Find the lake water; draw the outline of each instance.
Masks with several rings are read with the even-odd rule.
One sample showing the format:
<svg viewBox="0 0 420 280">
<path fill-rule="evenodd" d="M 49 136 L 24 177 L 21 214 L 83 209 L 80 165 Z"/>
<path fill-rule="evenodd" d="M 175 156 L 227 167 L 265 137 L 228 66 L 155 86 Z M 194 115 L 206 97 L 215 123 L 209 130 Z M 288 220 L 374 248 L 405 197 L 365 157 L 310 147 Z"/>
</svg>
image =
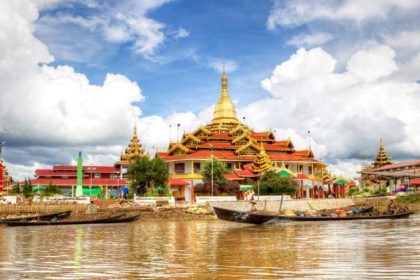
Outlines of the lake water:
<svg viewBox="0 0 420 280">
<path fill-rule="evenodd" d="M 130 224 L 110 225 L 92 225 L 14 228 L 0 227 L 0 279 L 146 279 L 150 278 L 191 279 L 275 279 L 283 278 L 308 279 L 420 279 L 420 216 L 416 215 L 408 219 L 394 220 L 329 222 L 291 222 L 273 225 L 259 226 L 244 225 L 215 220 L 207 221 L 138 221 Z"/>
</svg>

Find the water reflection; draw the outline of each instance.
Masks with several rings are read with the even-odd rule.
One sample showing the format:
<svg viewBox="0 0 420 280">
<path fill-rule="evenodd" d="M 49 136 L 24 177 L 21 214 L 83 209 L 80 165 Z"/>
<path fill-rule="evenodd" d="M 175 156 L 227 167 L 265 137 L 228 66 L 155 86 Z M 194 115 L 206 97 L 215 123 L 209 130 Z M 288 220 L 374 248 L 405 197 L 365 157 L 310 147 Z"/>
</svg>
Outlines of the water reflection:
<svg viewBox="0 0 420 280">
<path fill-rule="evenodd" d="M 407 220 L 385 221 L 362 221 L 307 223 L 285 223 L 267 226 L 252 226 L 216 221 L 164 222 L 140 221 L 132 224 L 19 228 L 0 227 L 0 279 L 36 278 L 41 279 L 104 279 L 201 278 L 212 279 L 235 278 L 259 279 L 264 278 L 328 279 L 371 278 L 396 279 L 418 279 L 420 275 L 418 260 L 420 256 L 420 215 Z"/>
</svg>

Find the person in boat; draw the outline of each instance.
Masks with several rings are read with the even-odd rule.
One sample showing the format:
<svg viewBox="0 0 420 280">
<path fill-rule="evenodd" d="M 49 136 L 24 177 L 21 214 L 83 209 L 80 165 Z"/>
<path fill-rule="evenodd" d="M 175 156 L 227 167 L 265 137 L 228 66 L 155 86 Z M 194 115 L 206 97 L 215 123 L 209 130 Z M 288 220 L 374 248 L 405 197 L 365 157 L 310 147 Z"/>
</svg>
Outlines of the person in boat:
<svg viewBox="0 0 420 280">
<path fill-rule="evenodd" d="M 256 202 L 253 193 L 250 197 L 251 208 L 251 212 L 256 212 L 257 210 L 256 206 Z"/>
<path fill-rule="evenodd" d="M 393 199 L 391 199 L 388 205 L 388 209 L 387 209 L 388 214 L 393 215 L 397 214 L 397 208 L 396 204 L 395 204 Z"/>
</svg>

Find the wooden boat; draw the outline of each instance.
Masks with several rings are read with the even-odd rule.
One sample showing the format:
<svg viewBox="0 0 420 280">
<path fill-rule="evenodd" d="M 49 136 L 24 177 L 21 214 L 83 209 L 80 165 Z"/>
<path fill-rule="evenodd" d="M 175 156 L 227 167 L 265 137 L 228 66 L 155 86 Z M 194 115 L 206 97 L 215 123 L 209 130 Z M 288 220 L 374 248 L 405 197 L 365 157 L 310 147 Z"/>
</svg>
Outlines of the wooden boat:
<svg viewBox="0 0 420 280">
<path fill-rule="evenodd" d="M 135 214 L 131 215 L 123 214 L 122 216 L 117 218 L 113 220 L 107 221 L 104 223 L 123 223 L 132 222 L 138 220 L 140 216 L 140 214 Z"/>
<path fill-rule="evenodd" d="M 266 223 L 274 219 L 281 217 L 277 215 L 257 214 L 247 211 L 240 211 L 229 209 L 212 206 L 218 218 L 222 220 L 233 222 L 245 223 L 254 224 L 261 224 Z"/>
<path fill-rule="evenodd" d="M 5 219 L 0 219 L 0 223 L 4 223 L 8 222 L 19 221 L 25 222 L 26 221 L 40 220 L 44 221 L 53 220 L 61 220 L 69 217 L 71 213 L 71 210 L 67 211 L 57 212 L 51 213 L 47 213 L 36 215 L 13 218 Z"/>
<path fill-rule="evenodd" d="M 117 214 L 113 215 L 107 215 L 103 216 L 89 219 L 67 219 L 61 220 L 43 221 L 39 220 L 25 221 L 12 221 L 6 222 L 4 223 L 8 226 L 32 226 L 55 225 L 64 225 L 87 224 L 99 224 L 103 223 L 116 222 L 116 220 L 120 219 L 124 214 Z"/>
<path fill-rule="evenodd" d="M 222 220 L 234 222 L 254 224 L 260 224 L 269 223 L 275 220 L 282 221 L 328 221 L 351 220 L 362 220 L 385 219 L 394 219 L 407 218 L 415 212 L 403 212 L 394 214 L 380 215 L 361 215 L 357 214 L 350 216 L 346 216 L 342 217 L 338 216 L 288 216 L 262 213 L 245 211 L 240 211 L 216 207 L 213 208 L 218 218 Z"/>
<path fill-rule="evenodd" d="M 342 216 L 344 217 L 336 216 L 289 216 L 284 218 L 286 218 L 291 221 L 329 221 L 350 220 L 364 220 L 385 219 L 396 219 L 407 218 L 412 214 L 415 212 L 402 212 L 400 213 L 393 214 L 377 215 L 362 215 Z"/>
</svg>

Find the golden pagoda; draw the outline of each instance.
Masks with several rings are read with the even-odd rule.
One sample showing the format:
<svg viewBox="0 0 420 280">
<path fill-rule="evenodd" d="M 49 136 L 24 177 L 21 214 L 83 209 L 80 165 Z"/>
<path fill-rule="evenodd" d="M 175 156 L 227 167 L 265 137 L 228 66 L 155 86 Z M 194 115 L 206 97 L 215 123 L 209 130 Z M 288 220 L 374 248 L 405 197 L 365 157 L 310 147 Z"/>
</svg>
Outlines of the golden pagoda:
<svg viewBox="0 0 420 280">
<path fill-rule="evenodd" d="M 189 201 L 193 195 L 193 186 L 202 182 L 201 171 L 206 161 L 214 157 L 221 162 L 229 169 L 233 171 L 229 176 L 224 176 L 229 180 L 245 181 L 245 179 L 256 180 L 261 173 L 273 168 L 284 166 L 295 174 L 302 174 L 311 175 L 313 182 L 322 182 L 322 169 L 326 165 L 315 159 L 311 150 L 296 150 L 290 138 L 283 140 L 276 140 L 273 131 L 256 132 L 237 119 L 235 106 L 228 93 L 228 78 L 226 73 L 223 69 L 221 80 L 221 92 L 210 123 L 201 126 L 191 132 L 185 132 L 178 143 L 170 143 L 166 152 L 158 152 L 157 155 L 167 163 L 171 175 L 170 186 L 172 178 L 180 184 L 182 180 L 186 189 L 181 191 L 185 196 L 185 200 Z"/>
<path fill-rule="evenodd" d="M 272 169 L 273 167 L 272 163 L 265 150 L 263 145 L 261 145 L 259 154 L 255 157 L 253 162 L 251 166 L 250 165 L 250 170 L 255 173 L 263 173 L 267 171 Z"/>
<path fill-rule="evenodd" d="M 123 165 L 127 165 L 135 161 L 141 157 L 142 156 L 144 156 L 144 150 L 137 135 L 137 130 L 136 126 L 134 126 L 133 133 L 133 135 L 130 141 L 130 142 L 124 152 L 121 154 L 119 164 Z"/>
<path fill-rule="evenodd" d="M 391 158 L 387 152 L 386 151 L 384 147 L 383 139 L 381 137 L 379 150 L 374 162 L 373 165 L 374 168 L 378 168 L 389 164 L 392 164 Z"/>
</svg>

